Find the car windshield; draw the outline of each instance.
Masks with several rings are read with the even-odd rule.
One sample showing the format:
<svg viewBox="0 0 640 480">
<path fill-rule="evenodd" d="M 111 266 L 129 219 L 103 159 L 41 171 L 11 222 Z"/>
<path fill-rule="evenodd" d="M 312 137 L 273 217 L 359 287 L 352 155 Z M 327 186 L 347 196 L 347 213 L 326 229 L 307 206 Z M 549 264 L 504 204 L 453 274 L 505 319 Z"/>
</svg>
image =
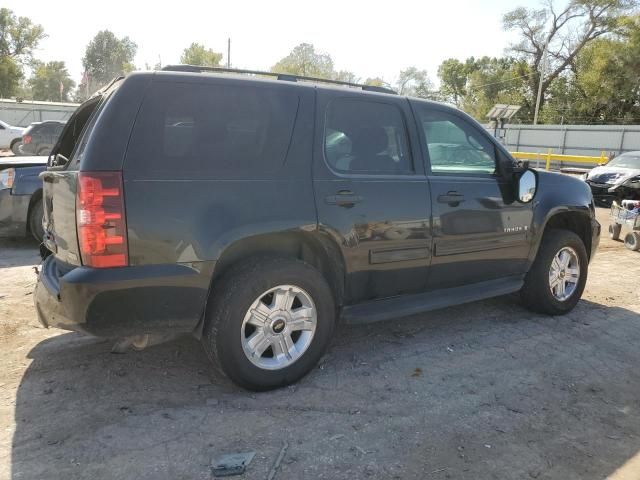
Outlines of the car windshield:
<svg viewBox="0 0 640 480">
<path fill-rule="evenodd" d="M 611 160 L 606 166 L 613 166 L 625 168 L 629 168 L 640 169 L 640 155 L 635 155 L 623 154 Z"/>
</svg>

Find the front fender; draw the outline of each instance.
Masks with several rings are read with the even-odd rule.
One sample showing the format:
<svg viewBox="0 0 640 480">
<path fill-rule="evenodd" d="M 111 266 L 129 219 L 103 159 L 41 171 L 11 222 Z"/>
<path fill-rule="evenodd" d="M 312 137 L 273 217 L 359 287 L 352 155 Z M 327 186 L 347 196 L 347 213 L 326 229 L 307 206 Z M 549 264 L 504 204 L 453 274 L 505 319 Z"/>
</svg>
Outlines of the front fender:
<svg viewBox="0 0 640 480">
<path fill-rule="evenodd" d="M 595 219 L 595 212 L 591 190 L 586 183 L 574 177 L 557 173 L 542 171 L 537 171 L 538 183 L 536 194 L 533 201 L 532 240 L 532 246 L 529 256 L 529 263 L 533 262 L 536 256 L 546 228 L 550 220 L 557 215 L 576 215 L 581 222 L 589 222 L 592 236 L 599 236 L 599 225 Z M 591 257 L 597 244 L 591 246 Z"/>
</svg>

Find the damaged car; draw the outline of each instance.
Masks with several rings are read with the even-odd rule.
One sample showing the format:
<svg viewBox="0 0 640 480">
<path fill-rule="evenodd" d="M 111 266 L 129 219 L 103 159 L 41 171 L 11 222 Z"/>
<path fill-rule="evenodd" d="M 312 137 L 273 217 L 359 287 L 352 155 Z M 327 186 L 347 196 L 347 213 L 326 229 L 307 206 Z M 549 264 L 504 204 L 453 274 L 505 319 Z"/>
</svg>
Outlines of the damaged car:
<svg viewBox="0 0 640 480">
<path fill-rule="evenodd" d="M 595 201 L 599 204 L 605 206 L 610 206 L 614 200 L 620 203 L 623 199 L 636 200 L 640 200 L 640 151 L 632 151 L 620 155 L 614 158 L 605 165 L 599 166 L 584 174 L 583 178 L 591 189 Z"/>
</svg>

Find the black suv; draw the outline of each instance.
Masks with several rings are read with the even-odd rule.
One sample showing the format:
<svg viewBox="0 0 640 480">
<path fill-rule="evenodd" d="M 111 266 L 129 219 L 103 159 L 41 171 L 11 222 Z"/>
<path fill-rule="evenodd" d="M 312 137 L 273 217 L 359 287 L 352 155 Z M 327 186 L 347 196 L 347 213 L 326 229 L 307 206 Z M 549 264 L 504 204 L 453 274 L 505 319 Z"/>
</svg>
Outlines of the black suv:
<svg viewBox="0 0 640 480">
<path fill-rule="evenodd" d="M 312 369 L 327 348 L 338 319 L 359 323 L 392 318 L 519 291 L 527 308 L 553 315 L 568 313 L 581 297 L 600 233 L 589 187 L 578 179 L 530 169 L 516 162 L 502 146 L 468 115 L 442 104 L 399 96 L 380 88 L 350 85 L 325 85 L 289 75 L 271 79 L 217 72 L 198 67 L 176 66 L 157 72 L 135 73 L 114 82 L 76 109 L 54 150 L 44 178 L 44 244 L 50 253 L 43 264 L 34 296 L 42 324 L 108 337 L 148 338 L 149 333 L 190 332 L 200 338 L 212 362 L 235 382 L 252 390 L 270 389 L 294 382 Z"/>
<path fill-rule="evenodd" d="M 22 138 L 22 143 L 19 149 L 20 154 L 25 155 L 39 155 L 44 156 L 49 154 L 56 143 L 65 126 L 65 122 L 49 120 L 50 121 L 36 122 L 32 123 L 25 131 Z"/>
</svg>

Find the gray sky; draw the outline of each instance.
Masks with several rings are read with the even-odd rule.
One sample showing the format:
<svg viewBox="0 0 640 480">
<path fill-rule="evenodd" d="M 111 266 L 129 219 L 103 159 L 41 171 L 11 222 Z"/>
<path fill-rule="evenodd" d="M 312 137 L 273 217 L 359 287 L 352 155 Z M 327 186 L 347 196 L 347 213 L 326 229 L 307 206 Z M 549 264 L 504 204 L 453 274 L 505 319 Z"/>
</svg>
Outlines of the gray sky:
<svg viewBox="0 0 640 480">
<path fill-rule="evenodd" d="M 535 0 L 455 0 L 434 2 L 401 0 L 380 2 L 354 0 L 307 2 L 285 0 L 255 1 L 198 2 L 190 0 L 167 2 L 143 2 L 112 0 L 98 2 L 71 0 L 60 1 L 42 0 L 4 0 L 4 6 L 43 25 L 48 37 L 41 44 L 36 56 L 43 60 L 65 60 L 73 79 L 78 83 L 82 73 L 81 59 L 88 41 L 101 29 L 109 29 L 119 36 L 128 36 L 138 44 L 138 53 L 135 59 L 136 68 L 144 69 L 145 64 L 153 65 L 161 58 L 162 64 L 177 63 L 182 50 L 192 42 L 198 42 L 226 54 L 226 38 L 231 37 L 231 61 L 235 68 L 268 69 L 296 45 L 303 42 L 313 43 L 318 51 L 332 55 L 336 69 L 350 70 L 362 78 L 379 76 L 392 83 L 401 69 L 412 66 L 427 70 L 432 80 L 437 81 L 437 68 L 443 59 L 454 57 L 463 59 L 469 56 L 501 55 L 513 37 L 502 31 L 501 18 L 505 12 L 519 5 L 534 6 L 540 3 Z"/>
</svg>

